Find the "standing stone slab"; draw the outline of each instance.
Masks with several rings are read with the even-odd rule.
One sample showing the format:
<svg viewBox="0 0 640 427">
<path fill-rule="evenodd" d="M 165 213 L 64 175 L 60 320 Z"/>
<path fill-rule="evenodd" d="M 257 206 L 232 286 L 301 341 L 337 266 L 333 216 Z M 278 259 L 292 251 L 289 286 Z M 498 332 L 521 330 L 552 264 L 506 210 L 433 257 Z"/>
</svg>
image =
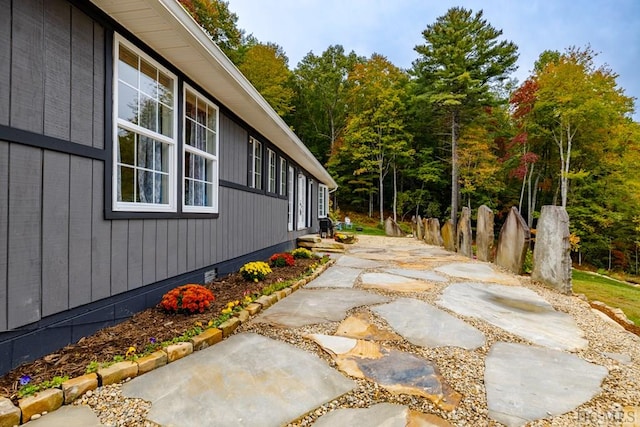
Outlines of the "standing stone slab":
<svg viewBox="0 0 640 427">
<path fill-rule="evenodd" d="M 595 397 L 601 390 L 600 385 L 609 372 L 606 368 L 588 362 L 574 355 L 560 351 L 512 343 L 499 342 L 493 345 L 486 359 L 485 378 L 489 416 L 509 427 L 521 426 L 531 421 L 568 412 Z"/>
<path fill-rule="evenodd" d="M 456 242 L 453 224 L 450 219 L 446 221 L 441 230 L 441 235 L 443 240 L 443 244 L 446 250 L 454 252 L 456 251 Z"/>
<path fill-rule="evenodd" d="M 462 212 L 460 218 L 458 222 L 457 231 L 457 249 L 460 254 L 467 257 L 471 258 L 473 257 L 472 242 L 471 217 L 471 210 L 467 207 L 463 207 Z"/>
<path fill-rule="evenodd" d="M 416 227 L 415 237 L 419 240 L 422 240 L 424 236 L 423 223 L 422 219 L 418 214 L 416 221 L 415 227 Z"/>
<path fill-rule="evenodd" d="M 532 279 L 543 283 L 566 294 L 572 294 L 572 286 L 569 229 L 569 218 L 565 208 L 558 206 L 543 206 L 537 226 L 536 242 L 534 250 L 534 266 L 532 274 Z"/>
<path fill-rule="evenodd" d="M 508 216 L 502 228 L 499 236 L 495 263 L 500 266 L 516 274 L 521 274 L 527 250 L 529 246 L 530 238 L 530 231 L 526 223 L 518 211 L 516 207 L 512 207 Z"/>
<path fill-rule="evenodd" d="M 443 246 L 443 239 L 441 233 L 440 224 L 438 218 L 430 218 L 426 220 L 425 230 L 425 234 L 424 241 L 428 244 L 439 246 Z"/>
<path fill-rule="evenodd" d="M 396 237 L 403 237 L 406 235 L 405 234 L 396 222 L 390 217 L 388 217 L 385 221 L 385 233 L 387 236 Z"/>
<path fill-rule="evenodd" d="M 492 254 L 494 246 L 494 214 L 492 210 L 485 205 L 479 207 L 477 216 L 476 239 L 477 255 L 477 259 L 481 261 L 490 262 L 492 261 Z"/>
</svg>

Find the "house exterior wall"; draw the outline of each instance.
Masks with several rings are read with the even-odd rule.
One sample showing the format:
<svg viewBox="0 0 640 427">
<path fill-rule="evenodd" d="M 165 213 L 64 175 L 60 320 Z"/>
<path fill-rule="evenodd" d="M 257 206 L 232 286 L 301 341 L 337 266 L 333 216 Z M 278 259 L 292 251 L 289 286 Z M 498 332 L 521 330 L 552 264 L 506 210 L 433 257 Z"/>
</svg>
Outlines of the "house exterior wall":
<svg viewBox="0 0 640 427">
<path fill-rule="evenodd" d="M 287 198 L 247 188 L 249 135 L 260 138 L 264 146 L 276 149 L 221 105 L 220 121 L 218 214 L 165 217 L 155 214 L 108 219 L 112 139 L 109 75 L 112 68 L 110 50 L 115 25 L 103 16 L 93 16 L 68 0 L 0 0 L 0 28 L 0 373 L 70 343 L 98 329 L 115 323 L 158 302 L 163 293 L 180 284 L 204 280 L 205 273 L 215 270 L 220 276 L 237 270 L 244 262 L 265 258 L 274 251 L 294 248 L 296 238 L 317 228 L 317 180 L 313 180 L 311 228 L 287 232 Z"/>
</svg>

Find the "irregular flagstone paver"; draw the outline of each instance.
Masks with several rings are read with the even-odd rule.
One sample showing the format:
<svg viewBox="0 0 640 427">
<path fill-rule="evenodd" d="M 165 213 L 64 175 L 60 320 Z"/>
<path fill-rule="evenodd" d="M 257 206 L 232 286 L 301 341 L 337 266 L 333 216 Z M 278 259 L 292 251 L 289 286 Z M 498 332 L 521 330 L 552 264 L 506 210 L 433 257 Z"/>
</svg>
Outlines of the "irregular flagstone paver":
<svg viewBox="0 0 640 427">
<path fill-rule="evenodd" d="M 386 320 L 393 329 L 413 344 L 426 347 L 434 347 L 453 346 L 471 350 L 485 345 L 485 336 L 480 331 L 457 318 L 422 301 L 408 298 L 401 298 L 387 304 L 374 307 L 371 309 Z"/>
<path fill-rule="evenodd" d="M 23 425 L 26 427 L 103 427 L 104 425 L 100 423 L 98 416 L 87 406 L 65 405 L 57 410 L 46 415 L 36 420 L 30 421 Z"/>
<path fill-rule="evenodd" d="M 352 288 L 355 282 L 362 270 L 350 267 L 332 266 L 315 279 L 308 283 L 305 287 L 308 288 L 326 288 L 330 287 L 335 288 Z"/>
<path fill-rule="evenodd" d="M 355 387 L 355 383 L 332 369 L 318 357 L 288 344 L 251 333 L 235 334 L 222 342 L 139 377 L 123 385 L 123 394 L 128 397 L 142 398 L 153 403 L 147 418 L 160 425 L 173 425 L 185 427 L 206 425 L 211 422 L 216 425 L 247 426 L 283 425 L 303 415 L 319 406 L 348 392 Z"/>
<path fill-rule="evenodd" d="M 409 353 L 396 350 L 389 350 L 373 342 L 319 334 L 312 334 L 308 337 L 316 342 L 334 358 L 339 369 L 349 375 L 358 378 L 367 378 L 394 394 L 407 394 L 424 397 L 430 400 L 441 409 L 448 411 L 454 410 L 460 402 L 462 396 L 454 390 L 445 382 L 436 365 L 432 362 Z"/>
<path fill-rule="evenodd" d="M 596 396 L 601 390 L 600 385 L 609 372 L 606 368 L 585 361 L 574 355 L 555 350 L 534 347 L 520 344 L 499 342 L 492 346 L 485 363 L 485 382 L 487 393 L 487 401 L 490 417 L 510 427 L 520 426 L 530 421 L 562 414 L 572 410 Z"/>
<path fill-rule="evenodd" d="M 384 273 L 364 273 L 361 277 L 362 287 L 367 288 L 382 289 L 391 291 L 408 292 L 412 292 L 430 290 L 434 288 L 433 284 L 424 281 L 407 278 L 407 277 Z"/>
<path fill-rule="evenodd" d="M 396 427 L 451 427 L 451 424 L 445 420 L 433 414 L 426 414 L 416 411 L 410 410 L 407 406 L 388 403 L 380 403 L 367 408 L 357 408 L 353 409 L 349 408 L 339 409 L 328 413 L 320 417 L 313 425 L 315 427 L 368 427 L 373 426 Z"/>
<path fill-rule="evenodd" d="M 462 315 L 475 317 L 522 337 L 536 344 L 560 350 L 566 350 L 570 351 L 585 348 L 588 343 L 582 331 L 570 315 L 555 310 L 547 301 L 531 290 L 526 288 L 494 284 L 472 283 L 455 283 L 445 289 L 437 303 L 442 306 Z"/>
<path fill-rule="evenodd" d="M 632 359 L 630 355 L 620 353 L 604 352 L 603 355 L 620 363 L 620 364 L 627 365 L 631 364 Z"/>
<path fill-rule="evenodd" d="M 449 280 L 447 278 L 435 272 L 426 270 L 405 269 L 401 268 L 392 268 L 383 270 L 387 273 L 417 279 L 430 281 L 435 282 L 446 282 Z"/>
<path fill-rule="evenodd" d="M 442 258 L 449 259 L 457 255 L 443 249 L 439 247 L 433 246 L 425 246 L 424 248 L 416 249 L 410 251 L 412 255 L 433 258 Z"/>
<path fill-rule="evenodd" d="M 435 268 L 435 271 L 455 277 L 486 282 L 520 285 L 518 279 L 514 276 L 504 274 L 496 271 L 489 264 L 479 263 L 466 263 L 460 262 L 445 265 Z"/>
<path fill-rule="evenodd" d="M 336 332 L 336 335 L 341 336 L 365 340 L 382 341 L 388 341 L 401 340 L 400 336 L 392 332 L 381 329 L 369 322 L 368 315 L 359 313 L 344 320 L 339 326 Z"/>
<path fill-rule="evenodd" d="M 346 317 L 346 312 L 355 307 L 386 302 L 388 298 L 362 290 L 338 288 L 334 289 L 301 289 L 258 315 L 252 322 L 272 324 L 276 326 L 292 327 L 294 328 L 314 324 L 339 321 Z"/>
<path fill-rule="evenodd" d="M 345 255 L 336 261 L 336 266 L 357 268 L 364 269 L 374 268 L 378 268 L 384 266 L 379 262 Z"/>
</svg>

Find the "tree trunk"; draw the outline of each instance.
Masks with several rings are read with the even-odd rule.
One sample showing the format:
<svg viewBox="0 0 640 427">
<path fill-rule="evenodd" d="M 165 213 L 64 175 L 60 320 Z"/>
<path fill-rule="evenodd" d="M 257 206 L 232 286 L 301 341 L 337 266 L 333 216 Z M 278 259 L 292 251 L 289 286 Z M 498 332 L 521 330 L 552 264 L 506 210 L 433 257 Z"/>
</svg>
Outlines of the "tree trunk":
<svg viewBox="0 0 640 427">
<path fill-rule="evenodd" d="M 383 182 L 384 178 L 383 169 L 383 163 L 384 162 L 380 161 L 379 166 L 379 207 L 380 223 L 383 224 L 384 222 L 383 203 L 384 199 L 383 194 Z"/>
<path fill-rule="evenodd" d="M 452 111 L 452 133 L 451 137 L 452 161 L 451 184 L 452 184 L 451 193 L 451 219 L 454 231 L 456 229 L 459 193 L 458 176 L 458 155 L 457 151 L 458 135 L 458 122 L 457 111 Z"/>
<path fill-rule="evenodd" d="M 395 163 L 394 161 L 393 168 L 393 216 L 394 222 L 397 222 L 397 168 Z"/>
</svg>

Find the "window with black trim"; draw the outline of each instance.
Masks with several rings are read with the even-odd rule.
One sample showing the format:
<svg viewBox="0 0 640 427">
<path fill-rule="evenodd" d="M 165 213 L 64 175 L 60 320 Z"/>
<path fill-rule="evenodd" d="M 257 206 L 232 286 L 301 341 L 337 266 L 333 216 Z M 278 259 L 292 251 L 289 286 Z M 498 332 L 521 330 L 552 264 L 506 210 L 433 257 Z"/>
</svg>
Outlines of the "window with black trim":
<svg viewBox="0 0 640 427">
<path fill-rule="evenodd" d="M 176 105 L 177 77 L 134 46 L 116 34 L 114 46 L 114 124 L 112 206 L 113 211 L 164 212 L 175 212 L 177 193 L 177 128 Z"/>
<path fill-rule="evenodd" d="M 185 85 L 184 94 L 184 112 L 183 177 L 183 211 L 190 212 L 217 213 L 218 203 L 218 121 L 219 109 L 203 96 L 189 86 Z"/>
<path fill-rule="evenodd" d="M 275 152 L 267 147 L 268 174 L 267 185 L 267 191 L 270 193 L 277 193 L 277 157 Z"/>
<path fill-rule="evenodd" d="M 329 208 L 329 194 L 328 187 L 323 184 L 318 184 L 318 218 L 325 218 L 328 216 Z"/>
<path fill-rule="evenodd" d="M 262 143 L 256 139 L 250 136 L 249 141 L 249 187 L 261 190 L 263 188 L 262 183 Z"/>
<path fill-rule="evenodd" d="M 281 157 L 280 160 L 280 184 L 279 195 L 284 197 L 287 193 L 287 163 L 286 159 Z"/>
</svg>

